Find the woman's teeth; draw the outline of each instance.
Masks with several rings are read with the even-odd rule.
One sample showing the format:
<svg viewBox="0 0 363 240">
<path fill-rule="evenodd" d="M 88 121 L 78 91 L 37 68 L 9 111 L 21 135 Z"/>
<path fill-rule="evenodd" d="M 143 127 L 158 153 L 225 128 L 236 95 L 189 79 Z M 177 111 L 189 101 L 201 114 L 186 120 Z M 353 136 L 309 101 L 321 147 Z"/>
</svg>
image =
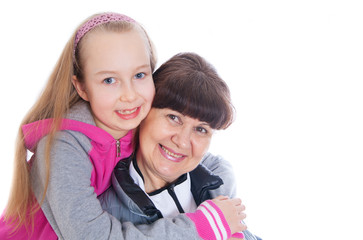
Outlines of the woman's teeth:
<svg viewBox="0 0 363 240">
<path fill-rule="evenodd" d="M 169 155 L 176 158 L 180 158 L 184 156 L 182 155 L 176 154 L 169 151 L 164 147 L 162 146 L 160 147 Z"/>
</svg>

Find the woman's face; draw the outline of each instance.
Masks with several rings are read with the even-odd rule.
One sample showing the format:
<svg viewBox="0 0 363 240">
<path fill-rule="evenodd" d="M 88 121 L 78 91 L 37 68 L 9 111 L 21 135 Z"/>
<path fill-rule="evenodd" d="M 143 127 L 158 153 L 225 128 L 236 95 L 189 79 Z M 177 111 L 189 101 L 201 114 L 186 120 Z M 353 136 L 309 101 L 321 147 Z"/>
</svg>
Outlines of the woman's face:
<svg viewBox="0 0 363 240">
<path fill-rule="evenodd" d="M 137 162 L 145 180 L 145 190 L 148 192 L 158 189 L 175 180 L 183 174 L 191 171 L 197 166 L 208 149 L 214 130 L 206 123 L 183 115 L 178 112 L 168 109 L 160 109 L 152 108 L 145 120 L 140 124 L 139 140 L 140 146 L 137 153 Z"/>
<path fill-rule="evenodd" d="M 144 41 L 139 32 L 134 30 L 123 32 L 104 32 L 106 31 L 95 32 L 88 36 L 83 45 L 82 57 L 84 64 L 84 85 L 75 80 L 74 83 L 78 92 L 83 99 L 89 102 L 92 110 L 96 125 L 109 133 L 116 139 L 123 137 L 129 130 L 136 128 L 149 112 L 155 91 L 150 63 L 150 58 Z"/>
</svg>

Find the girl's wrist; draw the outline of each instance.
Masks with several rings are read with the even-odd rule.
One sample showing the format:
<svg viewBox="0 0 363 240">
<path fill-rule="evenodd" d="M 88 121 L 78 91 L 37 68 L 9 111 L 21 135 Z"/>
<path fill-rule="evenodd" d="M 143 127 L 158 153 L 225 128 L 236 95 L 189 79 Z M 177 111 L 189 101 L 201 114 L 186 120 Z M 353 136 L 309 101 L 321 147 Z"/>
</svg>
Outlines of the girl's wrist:
<svg viewBox="0 0 363 240">
<path fill-rule="evenodd" d="M 217 205 L 212 202 L 211 200 L 207 200 L 200 205 L 194 213 L 189 213 L 185 214 L 194 222 L 198 233 L 201 238 L 210 240 L 219 239 L 225 240 L 231 237 L 231 233 L 230 228 L 222 212 Z"/>
</svg>

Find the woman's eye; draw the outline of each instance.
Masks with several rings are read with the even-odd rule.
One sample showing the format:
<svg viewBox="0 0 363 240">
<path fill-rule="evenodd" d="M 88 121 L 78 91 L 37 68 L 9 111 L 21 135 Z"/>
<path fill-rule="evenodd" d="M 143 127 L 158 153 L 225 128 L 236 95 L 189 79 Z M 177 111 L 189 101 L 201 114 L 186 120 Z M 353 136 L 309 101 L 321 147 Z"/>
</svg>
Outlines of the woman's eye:
<svg viewBox="0 0 363 240">
<path fill-rule="evenodd" d="M 136 79 L 141 79 L 145 77 L 145 73 L 137 73 L 135 76 Z"/>
<path fill-rule="evenodd" d="M 102 81 L 107 84 L 112 84 L 116 82 L 117 81 L 113 78 L 107 78 Z"/>
<path fill-rule="evenodd" d="M 208 133 L 208 130 L 202 127 L 196 127 L 196 131 L 204 134 Z"/>
<path fill-rule="evenodd" d="M 171 114 L 166 115 L 168 116 L 168 118 L 175 122 L 180 123 L 181 123 L 181 122 L 178 116 Z"/>
</svg>

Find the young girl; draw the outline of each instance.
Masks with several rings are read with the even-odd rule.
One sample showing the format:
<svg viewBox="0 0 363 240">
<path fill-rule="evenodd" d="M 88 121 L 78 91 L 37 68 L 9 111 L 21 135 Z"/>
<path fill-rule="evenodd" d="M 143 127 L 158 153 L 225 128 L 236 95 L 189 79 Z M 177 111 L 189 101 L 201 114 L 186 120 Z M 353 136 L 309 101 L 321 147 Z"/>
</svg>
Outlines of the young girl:
<svg viewBox="0 0 363 240">
<path fill-rule="evenodd" d="M 172 220 L 160 219 L 152 225 L 135 226 L 129 223 L 121 223 L 102 209 L 97 196 L 105 191 L 110 185 L 110 177 L 116 162 L 132 154 L 132 132 L 148 114 L 155 91 L 152 76 L 156 61 L 152 44 L 142 26 L 129 17 L 113 13 L 106 13 L 93 16 L 80 26 L 68 42 L 42 94 L 25 118 L 19 131 L 16 149 L 14 181 L 7 208 L 0 224 L 0 238 L 36 239 L 132 239 L 150 237 L 165 239 L 171 239 L 177 236 L 186 239 L 200 239 L 195 226 L 201 227 L 207 236 L 214 236 L 212 226 L 198 220 L 204 217 L 202 210 L 188 215 L 179 215 Z M 221 200 L 217 198 L 215 209 L 219 214 L 221 219 L 225 219 L 233 233 L 242 230 L 243 226 L 231 216 L 239 214 L 241 205 L 232 204 L 234 199 Z M 220 161 L 209 166 L 216 171 L 228 171 Z M 27 149 L 35 153 L 27 163 Z"/>
</svg>

